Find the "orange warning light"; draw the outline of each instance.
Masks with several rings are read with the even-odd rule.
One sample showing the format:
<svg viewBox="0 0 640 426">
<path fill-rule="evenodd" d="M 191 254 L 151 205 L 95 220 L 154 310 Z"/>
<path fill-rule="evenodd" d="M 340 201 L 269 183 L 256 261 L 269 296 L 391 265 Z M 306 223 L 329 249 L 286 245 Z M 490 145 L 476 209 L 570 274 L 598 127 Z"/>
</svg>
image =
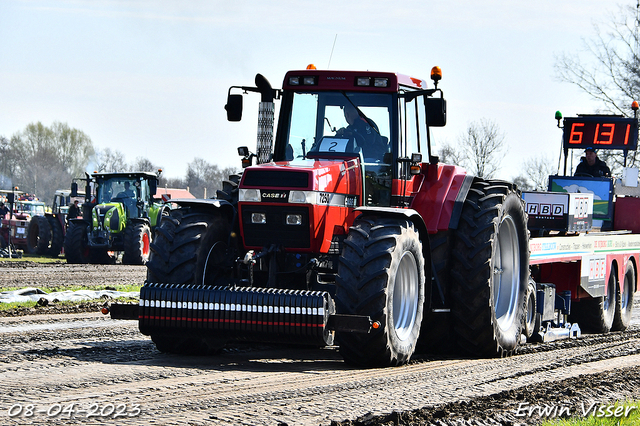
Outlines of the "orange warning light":
<svg viewBox="0 0 640 426">
<path fill-rule="evenodd" d="M 317 69 L 315 65 L 314 64 L 310 64 L 305 68 L 308 70 L 315 70 Z"/>
</svg>

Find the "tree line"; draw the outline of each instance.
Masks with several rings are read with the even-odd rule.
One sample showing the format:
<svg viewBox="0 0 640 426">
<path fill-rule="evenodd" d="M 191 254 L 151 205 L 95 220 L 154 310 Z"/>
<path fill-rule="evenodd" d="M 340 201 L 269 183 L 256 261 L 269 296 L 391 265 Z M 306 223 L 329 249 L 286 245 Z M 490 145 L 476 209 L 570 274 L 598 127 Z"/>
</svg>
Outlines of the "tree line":
<svg viewBox="0 0 640 426">
<path fill-rule="evenodd" d="M 59 189 L 69 189 L 73 178 L 85 177 L 85 171 L 110 172 L 144 171 L 154 172 L 163 167 L 142 156 L 129 163 L 121 152 L 107 148 L 101 149 L 95 147 L 88 135 L 80 130 L 72 128 L 66 123 L 55 122 L 49 126 L 37 122 L 27 125 L 25 129 L 8 138 L 0 135 L 0 189 L 9 190 L 16 187 L 21 191 L 33 194 L 47 204 L 51 204 L 55 191 Z M 188 165 L 186 175 L 182 178 L 172 178 L 160 177 L 159 187 L 188 189 L 196 198 L 211 198 L 221 186 L 222 181 L 238 171 L 233 168 L 222 168 L 201 158 L 196 158 Z"/>
</svg>

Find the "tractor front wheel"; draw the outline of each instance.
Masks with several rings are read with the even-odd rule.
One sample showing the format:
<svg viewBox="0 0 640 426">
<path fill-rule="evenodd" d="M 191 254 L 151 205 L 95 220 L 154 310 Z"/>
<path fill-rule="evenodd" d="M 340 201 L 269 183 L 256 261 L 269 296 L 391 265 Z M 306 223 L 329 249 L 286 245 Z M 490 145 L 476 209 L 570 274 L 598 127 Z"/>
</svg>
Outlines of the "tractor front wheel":
<svg viewBox="0 0 640 426">
<path fill-rule="evenodd" d="M 369 333 L 336 332 L 340 353 L 347 363 L 369 367 L 401 365 L 407 363 L 415 350 L 422 322 L 425 293 L 425 263 L 420 238 L 412 223 L 405 219 L 369 216 L 356 218 L 345 241 L 338 269 L 338 277 L 336 289 L 336 313 L 368 316 L 380 326 Z"/>
<path fill-rule="evenodd" d="M 145 222 L 129 224 L 125 230 L 124 241 L 124 253 L 122 259 L 123 264 L 139 265 L 143 265 L 147 263 L 150 255 L 151 231 L 149 224 Z"/>
</svg>

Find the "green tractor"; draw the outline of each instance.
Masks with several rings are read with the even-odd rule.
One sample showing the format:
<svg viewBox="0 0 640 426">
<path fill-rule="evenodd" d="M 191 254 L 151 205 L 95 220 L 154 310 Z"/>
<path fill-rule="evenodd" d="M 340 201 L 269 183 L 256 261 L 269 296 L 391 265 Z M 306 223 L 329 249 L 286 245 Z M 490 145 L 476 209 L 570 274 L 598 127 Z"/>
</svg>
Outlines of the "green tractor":
<svg viewBox="0 0 640 426">
<path fill-rule="evenodd" d="M 140 265 L 144 264 L 149 260 L 150 246 L 155 230 L 164 215 L 168 214 L 169 206 L 154 198 L 157 188 L 160 171 L 156 173 L 142 172 L 102 173 L 86 174 L 85 201 L 82 206 L 81 217 L 70 219 L 64 245 L 67 264 L 106 264 L 115 262 L 120 251 L 122 253 L 122 263 Z M 73 181 L 71 189 L 72 196 L 78 192 L 78 184 Z"/>
</svg>

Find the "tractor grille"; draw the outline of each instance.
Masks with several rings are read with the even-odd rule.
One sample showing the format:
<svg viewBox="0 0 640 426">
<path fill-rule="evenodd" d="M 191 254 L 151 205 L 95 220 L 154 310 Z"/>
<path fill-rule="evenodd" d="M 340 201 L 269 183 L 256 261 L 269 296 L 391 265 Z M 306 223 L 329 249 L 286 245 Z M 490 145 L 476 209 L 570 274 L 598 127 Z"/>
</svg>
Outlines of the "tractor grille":
<svg viewBox="0 0 640 426">
<path fill-rule="evenodd" d="M 273 244 L 281 245 L 287 248 L 310 248 L 309 208 L 305 206 L 276 205 L 269 205 L 264 202 L 259 205 L 245 205 L 241 206 L 244 240 L 246 246 L 257 247 L 264 247 Z M 298 214 L 302 216 L 302 225 L 286 225 L 286 217 L 290 214 Z M 266 215 L 266 223 L 262 224 L 252 223 L 252 213 L 262 213 Z"/>
<path fill-rule="evenodd" d="M 303 172 L 290 172 L 278 170 L 246 170 L 244 174 L 243 186 L 260 187 L 274 187 L 278 188 L 282 187 L 301 188 L 309 188 L 309 178 L 310 174 Z"/>
<path fill-rule="evenodd" d="M 327 292 L 273 289 L 246 287 L 181 285 L 168 284 L 147 284 L 141 288 L 139 306 L 139 328 L 144 335 L 161 334 L 193 334 L 204 337 L 244 338 L 253 340 L 278 341 L 287 341 L 305 344 L 331 345 L 334 337 L 326 328 L 329 315 L 333 314 L 333 303 Z"/>
</svg>

